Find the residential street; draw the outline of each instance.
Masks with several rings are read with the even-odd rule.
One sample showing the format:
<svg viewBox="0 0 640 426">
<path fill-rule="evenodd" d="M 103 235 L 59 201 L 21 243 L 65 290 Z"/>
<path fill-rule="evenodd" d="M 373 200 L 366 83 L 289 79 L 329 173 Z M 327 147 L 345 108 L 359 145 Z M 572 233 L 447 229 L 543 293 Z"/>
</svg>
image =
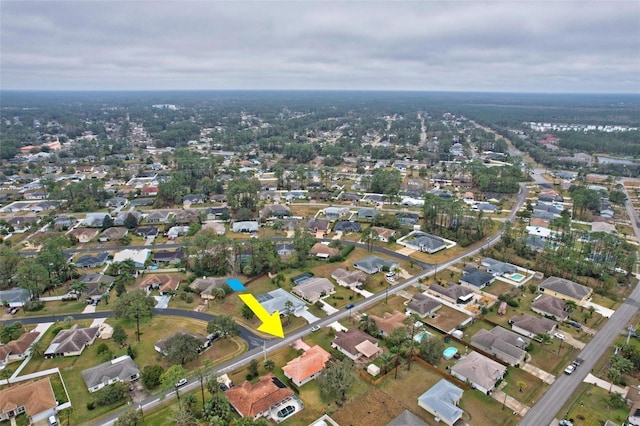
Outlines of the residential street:
<svg viewBox="0 0 640 426">
<path fill-rule="evenodd" d="M 566 402 L 584 380 L 600 357 L 611 347 L 612 343 L 636 313 L 640 304 L 640 286 L 637 285 L 631 294 L 607 321 L 602 328 L 592 339 L 578 355 L 585 360 L 572 375 L 563 374 L 556 379 L 536 405 L 529 410 L 518 425 L 525 426 L 540 426 L 549 425 L 557 415 L 561 417 L 567 413 L 558 413 Z M 638 217 L 630 201 L 628 201 L 626 207 L 638 241 L 640 241 L 640 233 L 637 226 Z"/>
</svg>

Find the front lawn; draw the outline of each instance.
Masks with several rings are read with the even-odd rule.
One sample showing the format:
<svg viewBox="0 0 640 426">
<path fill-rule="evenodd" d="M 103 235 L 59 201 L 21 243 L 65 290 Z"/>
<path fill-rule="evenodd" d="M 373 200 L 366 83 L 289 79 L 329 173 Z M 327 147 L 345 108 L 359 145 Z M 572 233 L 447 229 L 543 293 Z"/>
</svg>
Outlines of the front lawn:
<svg viewBox="0 0 640 426">
<path fill-rule="evenodd" d="M 542 395 L 548 387 L 548 385 L 538 378 L 530 374 L 519 368 L 509 367 L 507 375 L 504 380 L 507 384 L 502 390 L 509 395 L 519 401 L 528 406 L 532 406 Z M 522 388 L 519 387 L 522 383 Z"/>
<path fill-rule="evenodd" d="M 567 403 L 556 416 L 558 418 L 564 418 L 571 419 L 575 426 L 598 425 L 604 424 L 607 420 L 611 420 L 619 424 L 623 424 L 629 413 L 629 408 L 625 405 L 620 408 L 614 408 L 609 401 L 610 394 L 604 389 L 595 386 L 591 384 L 582 383 Z"/>
</svg>

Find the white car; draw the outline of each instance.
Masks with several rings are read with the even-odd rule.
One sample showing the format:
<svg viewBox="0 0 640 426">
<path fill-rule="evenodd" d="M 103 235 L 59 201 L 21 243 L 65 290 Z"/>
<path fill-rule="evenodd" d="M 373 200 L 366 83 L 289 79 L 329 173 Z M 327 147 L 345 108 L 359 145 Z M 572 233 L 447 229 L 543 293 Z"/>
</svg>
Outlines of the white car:
<svg viewBox="0 0 640 426">
<path fill-rule="evenodd" d="M 554 336 L 555 337 L 561 340 L 565 340 L 565 335 L 564 335 L 560 333 L 555 333 Z"/>
<path fill-rule="evenodd" d="M 315 332 L 319 330 L 320 330 L 321 327 L 318 325 L 316 325 L 310 328 L 311 332 Z"/>
<path fill-rule="evenodd" d="M 175 384 L 175 388 L 181 387 L 187 383 L 187 379 L 186 378 L 182 378 Z"/>
<path fill-rule="evenodd" d="M 571 365 L 569 365 L 565 368 L 564 372 L 569 375 L 573 373 L 575 371 L 575 367 L 572 363 Z"/>
</svg>

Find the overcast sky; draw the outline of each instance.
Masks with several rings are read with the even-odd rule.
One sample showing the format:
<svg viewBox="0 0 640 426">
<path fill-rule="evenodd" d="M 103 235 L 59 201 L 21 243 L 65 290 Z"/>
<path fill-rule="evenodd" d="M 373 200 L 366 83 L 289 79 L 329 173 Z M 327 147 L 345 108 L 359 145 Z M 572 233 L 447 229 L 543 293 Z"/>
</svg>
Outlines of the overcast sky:
<svg viewBox="0 0 640 426">
<path fill-rule="evenodd" d="M 450 1 L 307 2 L 125 1 L 31 1 L 1 0 L 0 5 L 0 82 L 2 89 L 134 90 L 139 89 L 350 89 L 545 92 L 619 92 L 640 93 L 640 1 L 552 1 L 474 2 Z"/>
</svg>

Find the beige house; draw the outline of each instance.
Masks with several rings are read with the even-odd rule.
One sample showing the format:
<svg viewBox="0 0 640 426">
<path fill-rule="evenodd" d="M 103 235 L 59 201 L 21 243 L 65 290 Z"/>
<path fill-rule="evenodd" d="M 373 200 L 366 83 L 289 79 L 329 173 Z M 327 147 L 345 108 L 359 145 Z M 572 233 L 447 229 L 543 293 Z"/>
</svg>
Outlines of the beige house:
<svg viewBox="0 0 640 426">
<path fill-rule="evenodd" d="M 565 300 L 571 300 L 575 302 L 579 305 L 583 305 L 591 297 L 593 290 L 590 288 L 566 279 L 557 277 L 549 277 L 539 285 L 539 291 L 545 294 Z"/>
</svg>

